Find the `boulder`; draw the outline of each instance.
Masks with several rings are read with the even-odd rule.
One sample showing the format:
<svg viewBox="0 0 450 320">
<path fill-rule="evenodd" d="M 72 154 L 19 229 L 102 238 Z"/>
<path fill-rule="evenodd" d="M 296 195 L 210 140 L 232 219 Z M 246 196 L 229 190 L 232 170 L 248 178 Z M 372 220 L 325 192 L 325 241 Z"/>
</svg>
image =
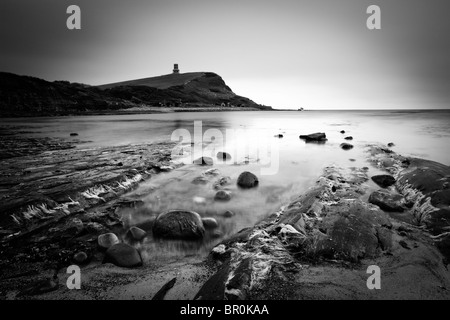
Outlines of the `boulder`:
<svg viewBox="0 0 450 320">
<path fill-rule="evenodd" d="M 312 134 L 304 135 L 300 135 L 299 138 L 306 141 L 307 142 L 322 142 L 327 141 L 325 133 L 314 133 Z"/>
<path fill-rule="evenodd" d="M 214 229 L 218 227 L 218 223 L 217 220 L 211 217 L 204 217 L 206 218 L 202 218 L 202 222 L 205 228 L 208 229 Z"/>
<path fill-rule="evenodd" d="M 253 173 L 246 171 L 240 174 L 237 180 L 237 185 L 242 188 L 251 188 L 256 187 L 259 183 L 258 178 Z"/>
<path fill-rule="evenodd" d="M 276 134 L 275 137 L 279 138 L 283 138 L 283 134 Z"/>
<path fill-rule="evenodd" d="M 341 130 L 340 132 L 341 134 L 345 134 L 345 130 Z"/>
<path fill-rule="evenodd" d="M 147 232 L 138 227 L 134 226 L 132 227 L 130 227 L 126 234 L 126 237 L 129 239 L 136 241 L 141 241 L 147 236 Z"/>
<path fill-rule="evenodd" d="M 78 133 L 70 133 L 70 136 L 78 136 Z"/>
<path fill-rule="evenodd" d="M 343 143 L 339 146 L 344 150 L 349 150 L 353 148 L 353 145 L 352 145 L 348 143 Z"/>
<path fill-rule="evenodd" d="M 388 147 L 392 147 L 396 145 L 395 144 L 391 142 L 387 144 Z"/>
<path fill-rule="evenodd" d="M 117 236 L 113 233 L 106 233 L 98 236 L 98 243 L 99 247 L 103 249 L 107 249 L 114 245 L 119 243 L 120 242 Z"/>
<path fill-rule="evenodd" d="M 348 136 L 343 139 L 347 140 L 353 140 L 353 137 L 352 136 Z"/>
<path fill-rule="evenodd" d="M 404 212 L 404 201 L 403 196 L 397 194 L 393 194 L 385 190 L 379 190 L 372 193 L 369 197 L 369 202 L 381 208 L 382 210 L 390 212 Z"/>
<path fill-rule="evenodd" d="M 214 200 L 219 201 L 229 201 L 231 198 L 231 192 L 223 190 L 219 190 L 215 195 Z"/>
<path fill-rule="evenodd" d="M 313 245 L 312 249 L 314 253 L 327 258 L 340 259 L 347 260 L 355 262 L 363 258 L 373 258 L 377 256 L 379 252 L 380 246 L 378 234 L 383 234 L 383 241 L 386 242 L 383 246 L 388 247 L 388 235 L 383 233 L 382 229 L 392 227 L 387 214 L 378 209 L 373 210 L 370 205 L 359 200 L 349 202 L 340 202 L 336 205 L 331 207 L 327 214 L 323 219 L 318 227 L 326 235 L 321 235 L 317 240 L 317 244 Z"/>
<path fill-rule="evenodd" d="M 409 184 L 411 188 L 416 189 L 426 196 L 430 197 L 432 205 L 436 207 L 445 207 L 450 205 L 450 167 L 433 161 L 414 159 L 411 162 L 411 167 L 407 170 L 401 171 L 398 179 L 397 186 L 404 187 Z"/>
<path fill-rule="evenodd" d="M 127 244 L 123 243 L 119 243 L 112 246 L 107 250 L 104 262 L 110 262 L 120 267 L 130 268 L 142 266 L 142 260 L 140 255 L 138 251 L 133 247 Z"/>
<path fill-rule="evenodd" d="M 209 166 L 213 165 L 213 159 L 210 157 L 201 157 L 193 161 L 194 164 L 201 165 L 207 165 Z"/>
<path fill-rule="evenodd" d="M 229 160 L 231 159 L 231 155 L 229 153 L 225 152 L 218 152 L 216 156 L 217 156 L 218 159 L 223 160 Z"/>
<path fill-rule="evenodd" d="M 371 179 L 378 185 L 383 188 L 386 188 L 396 183 L 396 179 L 393 176 L 389 175 L 375 175 L 377 176 L 372 176 Z"/>
<path fill-rule="evenodd" d="M 201 218 L 199 214 L 193 211 L 177 210 L 170 210 L 159 215 L 154 222 L 152 230 L 155 237 L 170 239 L 193 240 L 198 240 L 203 238 L 205 230 Z"/>
</svg>

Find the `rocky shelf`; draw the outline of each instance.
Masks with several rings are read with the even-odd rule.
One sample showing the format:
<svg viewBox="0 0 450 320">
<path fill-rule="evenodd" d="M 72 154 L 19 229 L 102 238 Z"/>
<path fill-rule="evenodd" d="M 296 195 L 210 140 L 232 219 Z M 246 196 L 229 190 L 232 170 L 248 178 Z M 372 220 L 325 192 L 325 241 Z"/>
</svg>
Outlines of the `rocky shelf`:
<svg viewBox="0 0 450 320">
<path fill-rule="evenodd" d="M 3 298 L 74 299 L 113 299 L 122 298 L 145 299 L 229 299 L 450 299 L 449 248 L 450 234 L 448 225 L 450 168 L 431 161 L 404 157 L 383 146 L 367 146 L 367 156 L 370 162 L 387 174 L 369 177 L 369 168 L 328 166 L 309 190 L 259 223 L 223 240 L 213 248 L 206 260 L 192 257 L 160 263 L 143 259 L 138 240 L 147 235 L 141 229 L 126 230 L 116 211 L 117 207 L 139 205 L 131 199 L 117 197 L 118 193 L 127 191 L 140 181 L 160 171 L 175 169 L 169 161 L 169 144 L 162 143 L 149 146 L 132 146 L 86 150 L 50 151 L 36 157 L 22 157 L 21 161 L 3 160 L 3 168 L 9 168 L 9 198 L 2 199 L 3 211 L 17 217 L 2 232 L 0 294 Z M 84 280 L 82 290 L 68 290 L 64 285 L 65 267 L 79 258 Z M 367 285 L 367 267 L 377 265 L 382 273 L 382 290 L 368 290 Z M 115 235 L 128 235 L 133 239 L 120 243 Z M 99 247 L 100 243 L 110 247 L 106 252 Z M 374 191 L 371 180 L 378 186 Z M 37 273 L 43 278 L 36 282 Z"/>
</svg>

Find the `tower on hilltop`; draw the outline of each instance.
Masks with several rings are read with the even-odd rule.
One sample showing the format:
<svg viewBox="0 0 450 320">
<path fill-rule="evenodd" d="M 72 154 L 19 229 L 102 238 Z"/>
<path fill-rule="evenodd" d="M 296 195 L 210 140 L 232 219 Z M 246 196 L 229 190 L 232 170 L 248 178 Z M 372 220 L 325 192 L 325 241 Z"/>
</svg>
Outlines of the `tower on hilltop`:
<svg viewBox="0 0 450 320">
<path fill-rule="evenodd" d="M 174 64 L 173 74 L 178 74 L 180 70 L 179 71 L 178 64 Z"/>
</svg>

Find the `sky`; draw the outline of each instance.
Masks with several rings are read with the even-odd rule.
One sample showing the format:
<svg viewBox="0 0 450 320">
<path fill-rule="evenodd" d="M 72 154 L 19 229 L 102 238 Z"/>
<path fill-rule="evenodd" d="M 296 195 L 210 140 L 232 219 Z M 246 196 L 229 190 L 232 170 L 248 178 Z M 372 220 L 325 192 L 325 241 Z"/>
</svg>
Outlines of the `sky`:
<svg viewBox="0 0 450 320">
<path fill-rule="evenodd" d="M 207 0 L 97 0 L 93 1 L 85 0 L 0 0 L 0 71 L 29 75 L 49 80 L 65 80 L 95 85 L 161 75 L 170 73 L 177 62 L 182 73 L 203 71 L 214 72 L 220 75 L 236 94 L 248 97 L 258 103 L 278 108 L 333 109 L 425 109 L 450 108 L 450 20 L 448 16 L 450 0 Z M 81 30 L 70 30 L 66 27 L 67 7 L 74 4 L 81 8 Z M 369 16 L 366 12 L 369 5 L 378 5 L 381 10 L 381 30 L 369 30 L 365 24 Z"/>
</svg>

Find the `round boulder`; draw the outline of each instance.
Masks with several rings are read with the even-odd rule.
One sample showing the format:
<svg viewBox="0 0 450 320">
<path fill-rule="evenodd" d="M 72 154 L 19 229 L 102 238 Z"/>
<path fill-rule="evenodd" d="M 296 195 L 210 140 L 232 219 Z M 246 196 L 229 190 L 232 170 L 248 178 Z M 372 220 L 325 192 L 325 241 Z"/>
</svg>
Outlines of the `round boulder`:
<svg viewBox="0 0 450 320">
<path fill-rule="evenodd" d="M 257 186 L 259 182 L 257 177 L 253 173 L 246 171 L 240 174 L 237 180 L 237 185 L 242 188 L 252 188 Z"/>
<path fill-rule="evenodd" d="M 206 218 L 202 218 L 202 222 L 205 228 L 208 229 L 213 229 L 218 227 L 218 223 L 217 220 L 211 217 L 204 217 Z"/>
<path fill-rule="evenodd" d="M 219 201 L 229 201 L 231 198 L 231 192 L 223 190 L 219 190 L 215 195 L 214 200 Z"/>
<path fill-rule="evenodd" d="M 104 262 L 110 262 L 120 267 L 130 268 L 142 266 L 142 260 L 140 255 L 138 251 L 133 247 L 127 244 L 123 243 L 119 243 L 112 246 L 107 250 Z"/>
<path fill-rule="evenodd" d="M 159 215 L 155 221 L 152 229 L 155 237 L 170 239 L 191 240 L 198 240 L 203 238 L 205 230 L 201 218 L 199 214 L 193 211 L 175 210 L 170 210 Z"/>
<path fill-rule="evenodd" d="M 352 145 L 348 143 L 343 143 L 339 146 L 344 150 L 349 150 L 353 148 L 353 145 Z"/>
<path fill-rule="evenodd" d="M 98 236 L 98 243 L 99 247 L 103 249 L 107 249 L 114 245 L 119 243 L 120 242 L 117 236 L 113 233 L 106 233 Z"/>
<path fill-rule="evenodd" d="M 231 155 L 229 153 L 225 152 L 218 152 L 217 154 L 217 158 L 221 160 L 229 160 L 231 159 Z"/>
</svg>

